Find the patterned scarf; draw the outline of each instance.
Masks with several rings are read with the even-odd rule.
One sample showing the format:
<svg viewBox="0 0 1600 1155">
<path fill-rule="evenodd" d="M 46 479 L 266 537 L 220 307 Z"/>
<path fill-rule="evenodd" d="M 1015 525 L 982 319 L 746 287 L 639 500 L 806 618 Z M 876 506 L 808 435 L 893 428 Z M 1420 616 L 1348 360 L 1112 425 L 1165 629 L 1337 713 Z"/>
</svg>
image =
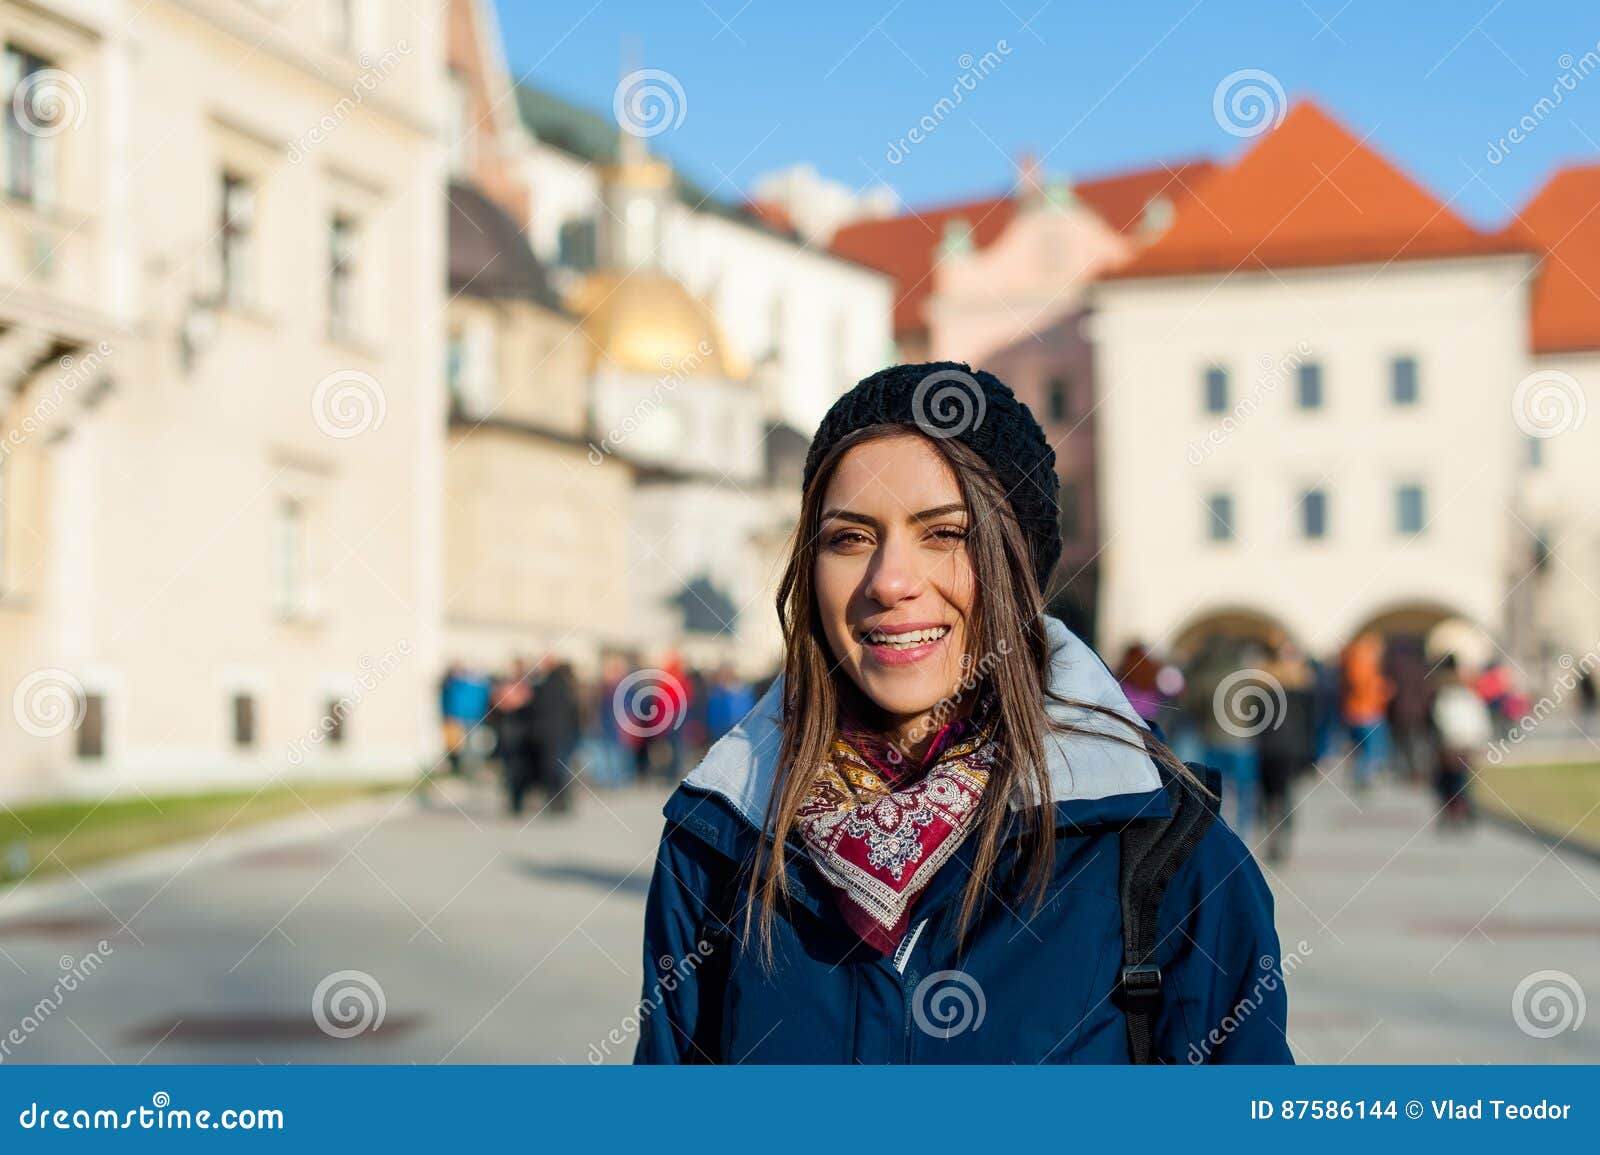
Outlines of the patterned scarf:
<svg viewBox="0 0 1600 1155">
<path fill-rule="evenodd" d="M 875 735 L 848 721 L 834 742 L 829 760 L 817 775 L 810 798 L 797 814 L 797 825 L 815 865 L 830 883 L 845 921 L 865 942 L 884 955 L 892 954 L 909 926 L 911 904 L 971 833 L 997 752 L 990 698 L 975 711 L 975 718 L 948 723 L 936 736 L 920 766 L 914 766 Z"/>
</svg>

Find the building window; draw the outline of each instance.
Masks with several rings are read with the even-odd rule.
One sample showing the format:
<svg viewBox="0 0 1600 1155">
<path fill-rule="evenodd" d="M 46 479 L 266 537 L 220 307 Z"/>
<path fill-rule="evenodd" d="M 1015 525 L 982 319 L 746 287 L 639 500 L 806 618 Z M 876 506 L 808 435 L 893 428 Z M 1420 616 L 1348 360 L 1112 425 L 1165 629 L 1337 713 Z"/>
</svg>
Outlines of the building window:
<svg viewBox="0 0 1600 1155">
<path fill-rule="evenodd" d="M 337 49 L 344 51 L 351 51 L 354 45 L 356 20 L 355 0 L 327 0 L 330 43 Z"/>
<path fill-rule="evenodd" d="M 1064 543 L 1073 543 L 1079 541 L 1083 532 L 1081 510 L 1081 492 L 1079 482 L 1069 481 L 1062 485 L 1060 496 L 1060 533 Z"/>
<path fill-rule="evenodd" d="M 558 245 L 558 263 L 563 267 L 579 271 L 589 271 L 597 266 L 597 235 L 595 223 L 592 219 L 579 219 L 564 223 L 559 230 Z"/>
<path fill-rule="evenodd" d="M 331 218 L 329 227 L 328 328 L 330 337 L 337 339 L 349 338 L 354 330 L 356 258 L 357 232 L 355 222 L 348 216 L 336 215 Z"/>
<path fill-rule="evenodd" d="M 60 129 L 58 120 L 75 116 L 77 105 L 53 101 L 31 101 L 29 92 L 21 91 L 35 74 L 51 69 L 51 62 L 14 45 L 6 45 L 0 73 L 0 95 L 4 98 L 5 121 L 4 142 L 5 192 L 11 198 L 30 203 L 48 204 L 53 198 L 55 136 Z"/>
<path fill-rule="evenodd" d="M 468 353 L 467 339 L 465 334 L 460 328 L 453 328 L 447 333 L 446 354 L 446 384 L 453 407 L 462 411 L 466 409 L 463 392 L 465 381 Z"/>
<path fill-rule="evenodd" d="M 1425 526 L 1425 498 L 1423 486 L 1413 483 L 1405 483 L 1396 487 L 1396 528 L 1399 533 L 1412 535 L 1421 533 Z"/>
<path fill-rule="evenodd" d="M 249 749 L 254 747 L 256 739 L 256 702 L 254 696 L 246 693 L 234 694 L 231 703 L 233 742 L 234 746 L 241 749 Z"/>
<path fill-rule="evenodd" d="M 277 611 L 284 617 L 296 617 L 307 609 L 306 555 L 306 509 L 301 501 L 285 497 L 278 504 L 275 515 L 274 593 Z"/>
<path fill-rule="evenodd" d="M 1071 383 L 1069 378 L 1062 376 L 1051 379 L 1047 388 L 1047 409 L 1049 421 L 1057 423 L 1065 422 L 1071 419 L 1072 410 L 1071 401 Z"/>
<path fill-rule="evenodd" d="M 8 557 L 10 542 L 10 531 L 8 509 L 8 503 L 11 496 L 8 491 L 7 458 L 0 454 L 0 597 L 4 597 L 8 590 Z"/>
<path fill-rule="evenodd" d="M 246 307 L 253 304 L 253 236 L 255 201 L 254 189 L 248 181 L 233 173 L 224 172 L 221 182 L 221 216 L 218 233 L 221 274 L 221 296 L 224 303 L 234 306 Z"/>
<path fill-rule="evenodd" d="M 321 724 L 326 736 L 327 745 L 335 747 L 342 746 L 345 738 L 345 719 L 350 707 L 350 702 L 342 698 L 328 698 L 326 702 L 324 718 Z"/>
<path fill-rule="evenodd" d="M 1551 533 L 1548 527 L 1541 526 L 1531 532 L 1532 541 L 1531 546 L 1533 569 L 1537 572 L 1542 572 L 1547 569 L 1553 554 L 1553 547 L 1551 543 Z"/>
<path fill-rule="evenodd" d="M 105 756 L 105 700 L 103 694 L 90 692 L 84 695 L 82 721 L 75 733 L 76 756 L 81 759 L 99 759 Z"/>
<path fill-rule="evenodd" d="M 1302 497 L 1301 508 L 1301 523 L 1302 535 L 1307 539 L 1320 539 L 1326 536 L 1327 528 L 1327 494 L 1323 488 L 1312 488 L 1305 491 Z"/>
<path fill-rule="evenodd" d="M 1219 542 L 1234 540 L 1234 515 L 1232 495 L 1227 493 L 1215 493 L 1206 498 L 1207 536 L 1209 540 Z"/>
<path fill-rule="evenodd" d="M 473 140 L 476 129 L 471 113 L 471 92 L 466 76 L 452 69 L 447 78 L 446 121 L 445 125 L 449 168 L 452 175 L 461 176 L 469 173 L 473 162 Z"/>
<path fill-rule="evenodd" d="M 1391 363 L 1391 395 L 1393 403 L 1398 406 L 1406 406 L 1415 405 L 1419 399 L 1418 365 L 1413 357 L 1395 357 Z"/>
<path fill-rule="evenodd" d="M 1228 377 L 1225 369 L 1216 366 L 1206 368 L 1204 375 L 1204 400 L 1206 412 L 1214 414 L 1226 412 L 1228 404 Z"/>
<path fill-rule="evenodd" d="M 1301 409 L 1312 410 L 1321 408 L 1323 399 L 1321 366 L 1315 362 L 1305 362 L 1298 367 L 1298 404 Z"/>
</svg>

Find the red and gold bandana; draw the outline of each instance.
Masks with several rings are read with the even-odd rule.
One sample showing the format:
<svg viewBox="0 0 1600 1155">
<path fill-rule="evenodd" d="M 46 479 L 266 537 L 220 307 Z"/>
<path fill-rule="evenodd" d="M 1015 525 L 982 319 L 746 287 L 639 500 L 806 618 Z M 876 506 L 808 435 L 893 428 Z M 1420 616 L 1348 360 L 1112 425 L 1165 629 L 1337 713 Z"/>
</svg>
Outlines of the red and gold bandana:
<svg viewBox="0 0 1600 1155">
<path fill-rule="evenodd" d="M 797 815 L 797 826 L 816 866 L 833 887 L 844 920 L 864 941 L 885 955 L 892 954 L 907 929 L 911 904 L 972 831 L 997 753 L 992 724 L 953 722 L 934 741 L 919 773 L 903 760 L 886 758 L 865 735 L 848 731 L 835 740 L 829 762 L 818 772 L 810 798 Z"/>
</svg>

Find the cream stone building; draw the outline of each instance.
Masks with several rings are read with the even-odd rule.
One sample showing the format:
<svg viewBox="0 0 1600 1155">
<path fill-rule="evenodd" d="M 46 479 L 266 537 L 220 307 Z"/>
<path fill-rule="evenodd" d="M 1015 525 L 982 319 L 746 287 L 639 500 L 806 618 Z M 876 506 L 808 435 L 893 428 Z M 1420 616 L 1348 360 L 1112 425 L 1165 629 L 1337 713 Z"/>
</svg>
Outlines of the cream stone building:
<svg viewBox="0 0 1600 1155">
<path fill-rule="evenodd" d="M 1268 635 L 1275 627 L 1319 655 L 1331 653 L 1366 627 L 1422 639 L 1448 621 L 1515 652 L 1527 642 L 1513 633 L 1512 594 L 1526 573 L 1515 513 L 1526 438 L 1512 418 L 1513 392 L 1530 370 L 1528 284 L 1537 263 L 1535 243 L 1521 228 L 1493 234 L 1476 230 L 1314 105 L 1300 104 L 1238 159 L 1199 185 L 1160 240 L 1101 282 L 1093 296 L 1103 545 L 1101 651 L 1113 655 L 1134 639 L 1182 654 L 1211 632 Z"/>
<path fill-rule="evenodd" d="M 0 796 L 262 781 L 273 773 L 412 775 L 437 749 L 433 704 L 441 650 L 441 531 L 444 267 L 442 19 L 435 8 L 361 2 L 288 5 L 217 0 L 75 0 L 50 5 L 0 4 L 7 122 L 0 147 L 7 211 L 0 218 L 0 393 L 4 406 L 0 464 Z"/>
<path fill-rule="evenodd" d="M 559 656 L 592 675 L 603 651 L 630 649 L 635 635 L 630 600 L 629 535 L 635 470 L 626 460 L 592 450 L 590 395 L 594 349 L 577 314 L 567 308 L 525 238 L 536 195 L 523 181 L 529 139 L 517 115 L 491 3 L 455 0 L 448 5 L 451 181 L 447 194 L 449 303 L 445 313 L 446 355 L 442 368 L 451 403 L 445 462 L 445 647 L 448 659 L 499 674 L 515 660 Z"/>
<path fill-rule="evenodd" d="M 1579 666 L 1600 676 L 1600 439 L 1600 212 L 1600 163 L 1560 170 L 1518 215 L 1547 253 L 1533 285 L 1530 343 L 1534 364 L 1512 395 L 1512 421 L 1527 438 L 1521 461 L 1521 495 L 1517 513 L 1530 575 L 1513 602 L 1544 669 L 1544 685 L 1550 685 L 1563 669 Z"/>
</svg>

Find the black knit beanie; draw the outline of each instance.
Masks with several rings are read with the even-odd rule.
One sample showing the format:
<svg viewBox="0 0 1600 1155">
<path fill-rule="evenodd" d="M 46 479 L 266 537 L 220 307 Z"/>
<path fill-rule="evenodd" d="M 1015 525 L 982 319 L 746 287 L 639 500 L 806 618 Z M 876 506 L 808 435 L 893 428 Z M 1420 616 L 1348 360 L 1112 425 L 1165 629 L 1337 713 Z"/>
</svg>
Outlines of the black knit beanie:
<svg viewBox="0 0 1600 1155">
<path fill-rule="evenodd" d="M 905 424 L 937 439 L 957 439 L 977 452 L 994 470 L 1006 493 L 1029 547 L 1039 588 L 1044 591 L 1062 550 L 1059 523 L 1059 485 L 1055 469 L 1055 453 L 1037 420 L 1009 387 L 992 374 L 956 361 L 891 366 L 866 377 L 834 403 L 819 426 L 805 460 L 803 487 L 809 487 L 824 457 L 838 441 L 856 430 L 880 423 Z"/>
</svg>

